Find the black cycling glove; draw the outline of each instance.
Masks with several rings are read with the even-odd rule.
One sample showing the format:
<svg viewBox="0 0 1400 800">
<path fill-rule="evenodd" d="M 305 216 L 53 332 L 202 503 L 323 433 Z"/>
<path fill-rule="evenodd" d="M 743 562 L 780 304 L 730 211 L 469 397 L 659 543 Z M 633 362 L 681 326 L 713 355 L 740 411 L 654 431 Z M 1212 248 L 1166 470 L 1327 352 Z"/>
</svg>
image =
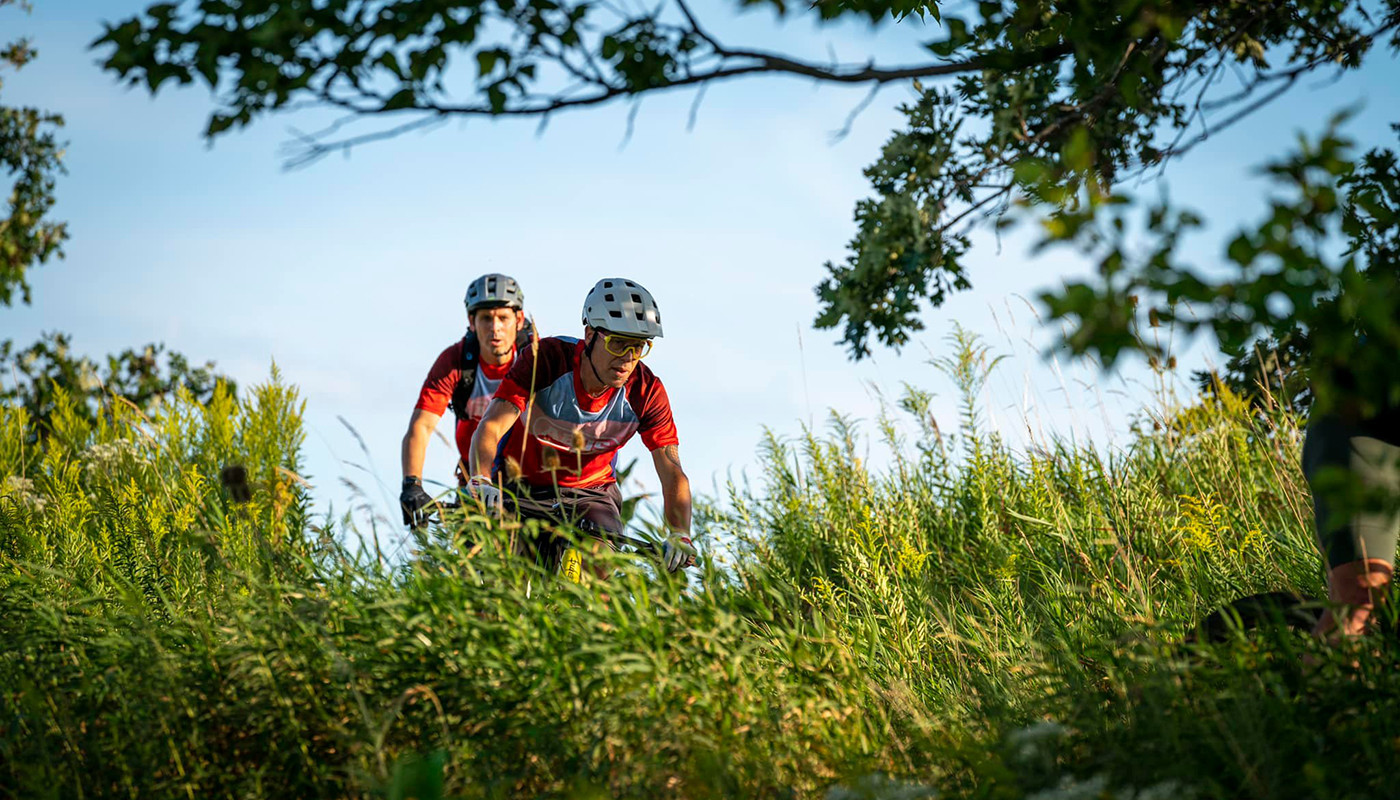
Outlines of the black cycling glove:
<svg viewBox="0 0 1400 800">
<path fill-rule="evenodd" d="M 416 527 L 426 523 L 427 514 L 422 510 L 433 503 L 432 497 L 423 489 L 421 481 L 417 476 L 404 477 L 400 499 L 404 524 Z"/>
</svg>

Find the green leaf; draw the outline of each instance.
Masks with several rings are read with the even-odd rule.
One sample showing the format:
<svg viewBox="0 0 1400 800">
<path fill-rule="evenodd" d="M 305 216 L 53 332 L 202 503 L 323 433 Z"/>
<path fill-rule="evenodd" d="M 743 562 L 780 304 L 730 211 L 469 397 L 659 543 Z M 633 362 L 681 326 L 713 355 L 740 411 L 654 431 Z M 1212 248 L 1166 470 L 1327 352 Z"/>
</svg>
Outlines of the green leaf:
<svg viewBox="0 0 1400 800">
<path fill-rule="evenodd" d="M 1063 162 L 1070 170 L 1081 173 L 1088 172 L 1095 162 L 1095 146 L 1087 126 L 1077 126 L 1071 133 L 1062 151 Z"/>
<path fill-rule="evenodd" d="M 401 80 L 406 78 L 396 54 L 392 51 L 385 51 L 374 62 L 383 67 L 395 75 L 395 77 Z"/>
<path fill-rule="evenodd" d="M 410 87 L 401 89 L 388 99 L 383 105 L 382 110 L 387 111 L 404 109 L 414 107 L 417 101 L 415 89 Z"/>
<path fill-rule="evenodd" d="M 1230 243 L 1227 248 L 1226 254 L 1229 259 L 1242 267 L 1252 263 L 1259 251 L 1246 233 L 1239 233 Z"/>
<path fill-rule="evenodd" d="M 973 40 L 968 33 L 968 26 L 964 20 L 957 18 L 949 18 L 944 25 L 948 32 L 946 38 L 940 41 L 931 42 L 925 45 L 926 49 L 941 57 L 949 57 L 957 50 Z"/>
<path fill-rule="evenodd" d="M 482 50 L 477 53 L 477 57 L 478 73 L 479 77 L 484 78 L 493 71 L 500 58 L 499 52 L 495 50 Z"/>
</svg>

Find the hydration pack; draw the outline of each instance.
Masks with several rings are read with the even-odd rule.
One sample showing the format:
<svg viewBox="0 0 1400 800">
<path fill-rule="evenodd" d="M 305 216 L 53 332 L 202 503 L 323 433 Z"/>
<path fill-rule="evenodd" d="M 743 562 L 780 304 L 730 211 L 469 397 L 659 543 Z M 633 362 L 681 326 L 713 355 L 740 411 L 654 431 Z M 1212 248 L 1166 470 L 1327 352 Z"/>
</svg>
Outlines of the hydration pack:
<svg viewBox="0 0 1400 800">
<path fill-rule="evenodd" d="M 450 405 L 454 414 L 459 421 L 468 419 L 467 404 L 471 397 L 476 380 L 480 354 L 480 347 L 474 332 L 469 329 L 461 341 L 459 349 L 459 379 L 454 389 Z M 535 338 L 535 332 L 531 321 L 527 318 L 518 331 L 515 346 L 517 356 L 526 349 Z"/>
</svg>

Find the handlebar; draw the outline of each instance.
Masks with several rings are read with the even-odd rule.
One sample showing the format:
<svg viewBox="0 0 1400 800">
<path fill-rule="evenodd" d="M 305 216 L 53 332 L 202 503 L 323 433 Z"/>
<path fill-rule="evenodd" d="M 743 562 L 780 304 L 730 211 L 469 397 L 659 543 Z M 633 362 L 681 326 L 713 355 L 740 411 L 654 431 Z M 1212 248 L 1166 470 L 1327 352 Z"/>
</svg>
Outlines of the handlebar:
<svg viewBox="0 0 1400 800">
<path fill-rule="evenodd" d="M 654 542 L 630 536 L 624 533 L 611 531 L 602 527 L 592 520 L 582 519 L 568 524 L 587 535 L 619 545 L 631 547 L 639 551 L 658 556 L 660 555 L 660 549 Z M 428 522 L 441 524 L 440 511 L 459 510 L 465 506 L 460 500 L 435 501 L 436 510 L 428 513 L 424 519 Z M 520 513 L 508 497 L 504 497 L 502 502 L 509 506 L 509 510 L 515 513 Z M 693 556 L 686 566 L 695 564 Z M 550 509 L 558 510 L 558 502 Z M 551 518 L 545 521 L 558 521 Z"/>
</svg>

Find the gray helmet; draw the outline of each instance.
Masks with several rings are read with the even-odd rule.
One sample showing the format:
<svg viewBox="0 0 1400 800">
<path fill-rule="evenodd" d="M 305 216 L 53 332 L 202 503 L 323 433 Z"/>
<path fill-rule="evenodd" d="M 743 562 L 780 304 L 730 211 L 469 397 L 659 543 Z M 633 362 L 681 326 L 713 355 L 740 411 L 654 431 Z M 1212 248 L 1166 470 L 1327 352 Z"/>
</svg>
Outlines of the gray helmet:
<svg viewBox="0 0 1400 800">
<path fill-rule="evenodd" d="M 585 325 L 612 333 L 651 339 L 664 336 L 659 311 L 652 295 L 638 283 L 624 278 L 606 278 L 598 282 L 588 294 L 584 302 L 582 318 Z"/>
<path fill-rule="evenodd" d="M 514 278 L 503 274 L 491 273 L 479 277 L 470 284 L 466 292 L 465 303 L 468 314 L 482 308 L 508 307 L 518 310 L 523 309 L 523 292 Z"/>
</svg>

